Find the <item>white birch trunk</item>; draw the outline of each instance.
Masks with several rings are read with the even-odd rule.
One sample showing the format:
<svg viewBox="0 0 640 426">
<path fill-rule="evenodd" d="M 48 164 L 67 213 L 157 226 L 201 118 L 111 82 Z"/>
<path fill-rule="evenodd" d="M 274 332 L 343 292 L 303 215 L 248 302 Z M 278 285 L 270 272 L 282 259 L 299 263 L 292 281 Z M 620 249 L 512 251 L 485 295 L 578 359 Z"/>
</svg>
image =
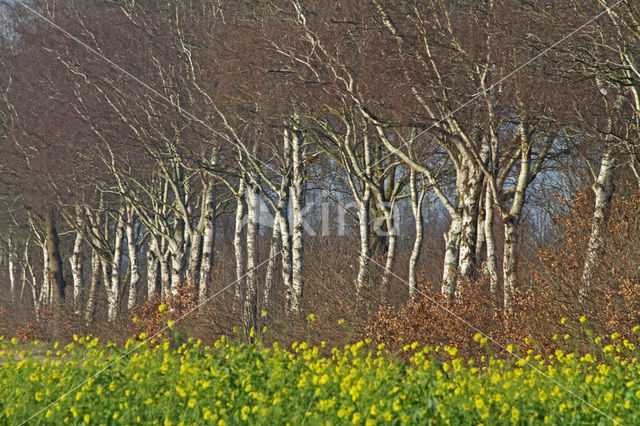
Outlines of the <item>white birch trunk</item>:
<svg viewBox="0 0 640 426">
<path fill-rule="evenodd" d="M 106 283 L 107 287 L 108 319 L 111 323 L 117 319 L 120 295 L 120 272 L 122 260 L 122 249 L 125 230 L 124 209 L 121 209 L 118 215 L 114 241 L 114 248 L 111 269 L 111 279 L 110 283 Z"/>
<path fill-rule="evenodd" d="M 478 208 L 477 227 L 476 234 L 475 255 L 476 265 L 483 265 L 483 252 L 485 252 L 486 237 L 484 230 L 486 219 L 486 208 L 484 204 L 486 200 L 486 197 L 481 197 L 481 203 Z"/>
<path fill-rule="evenodd" d="M 166 301 L 170 297 L 171 293 L 171 253 L 166 247 L 161 257 L 159 257 L 160 264 L 161 278 L 161 300 Z"/>
<path fill-rule="evenodd" d="M 459 254 L 459 273 L 461 277 L 470 277 L 474 274 L 476 267 L 476 253 L 478 212 L 480 181 L 482 174 L 471 160 L 464 160 L 463 165 L 464 169 L 463 174 L 463 178 L 459 186 L 459 193 L 463 211 L 462 215 L 460 245 Z"/>
<path fill-rule="evenodd" d="M 528 123 L 523 122 L 520 133 L 521 143 L 520 150 L 521 158 L 520 170 L 512 204 L 508 214 L 503 219 L 505 224 L 504 237 L 503 273 L 504 311 L 506 314 L 510 314 L 512 310 L 512 298 L 515 291 L 517 266 L 516 247 L 518 236 L 520 219 L 525 199 L 526 190 L 529 183 L 531 148 L 530 134 Z"/>
<path fill-rule="evenodd" d="M 269 252 L 269 258 L 265 275 L 265 282 L 262 306 L 263 310 L 269 310 L 269 302 L 272 294 L 275 271 L 276 260 L 280 237 L 280 225 L 279 212 L 276 212 L 274 216 L 273 226 L 270 249 Z"/>
<path fill-rule="evenodd" d="M 288 210 L 285 210 L 286 215 L 281 215 L 279 219 L 280 221 L 280 230 L 282 249 L 281 255 L 282 269 L 282 277 L 285 290 L 286 304 L 286 311 L 288 312 L 293 300 L 294 294 L 292 283 L 292 242 L 288 214 Z"/>
<path fill-rule="evenodd" d="M 239 187 L 236 196 L 236 201 L 235 222 L 233 243 L 236 266 L 236 278 L 237 282 L 235 286 L 235 298 L 237 303 L 241 303 L 242 297 L 241 291 L 242 289 L 241 281 L 245 273 L 245 263 L 244 248 L 242 242 L 242 233 L 244 217 L 245 216 L 244 211 L 245 204 L 243 199 L 245 191 L 245 181 L 241 178 L 239 183 Z"/>
<path fill-rule="evenodd" d="M 485 273 L 489 278 L 490 286 L 490 293 L 494 301 L 497 302 L 498 294 L 498 275 L 496 257 L 495 240 L 493 230 L 493 216 L 494 210 L 492 192 L 487 186 L 485 196 L 485 205 L 484 228 L 483 232 L 485 237 L 486 247 L 486 260 L 484 265 Z"/>
<path fill-rule="evenodd" d="M 458 253 L 460 241 L 461 227 L 461 218 L 458 216 L 453 216 L 448 230 L 444 233 L 445 245 L 444 268 L 443 275 L 441 293 L 451 299 L 454 297 L 456 288 L 455 276 L 458 264 Z"/>
<path fill-rule="evenodd" d="M 587 247 L 581 280 L 580 301 L 583 302 L 587 296 L 589 289 L 593 286 L 594 272 L 596 267 L 604 245 L 604 229 L 611 202 L 611 198 L 613 193 L 613 174 L 615 163 L 615 158 L 611 147 L 607 149 L 602 159 L 598 177 L 593 186 L 593 190 L 595 195 L 594 212 L 591 227 L 591 232 Z"/>
<path fill-rule="evenodd" d="M 417 288 L 416 275 L 416 267 L 421 251 L 423 235 L 423 220 L 422 205 L 424 197 L 424 188 L 419 192 L 416 186 L 416 171 L 410 168 L 410 182 L 411 204 L 415 225 L 415 238 L 409 262 L 409 295 L 410 299 L 414 299 Z"/>
<path fill-rule="evenodd" d="M 512 310 L 512 297 L 515 291 L 515 272 L 516 265 L 515 250 L 518 234 L 518 226 L 516 217 L 509 220 L 505 221 L 504 238 L 503 277 L 504 289 L 504 301 L 503 299 L 505 313 L 510 314 Z"/>
<path fill-rule="evenodd" d="M 182 279 L 181 279 L 183 268 L 183 258 L 184 254 L 180 248 L 175 248 L 171 250 L 170 255 L 171 274 L 170 283 L 170 295 L 173 297 L 177 296 L 179 292 Z"/>
<path fill-rule="evenodd" d="M 51 302 L 51 292 L 50 269 L 50 263 L 49 254 L 47 250 L 45 245 L 43 243 L 42 247 L 43 254 L 43 282 L 40 294 L 40 305 L 45 306 L 49 306 Z"/>
<path fill-rule="evenodd" d="M 196 289 L 199 284 L 199 277 L 201 264 L 202 260 L 204 229 L 197 228 L 191 232 L 189 255 L 188 256 L 187 281 L 188 285 Z"/>
<path fill-rule="evenodd" d="M 243 309 L 243 321 L 245 326 L 245 330 L 248 334 L 252 327 L 256 327 L 257 315 L 257 275 L 256 271 L 258 251 L 257 243 L 259 206 L 258 189 L 253 185 L 249 185 L 247 195 L 247 219 L 246 242 L 247 265 L 245 294 Z"/>
<path fill-rule="evenodd" d="M 95 310 L 96 293 L 99 285 L 102 265 L 102 261 L 97 251 L 93 248 L 92 252 L 91 263 L 91 279 L 90 286 L 85 305 L 85 322 L 88 326 L 92 323 Z"/>
<path fill-rule="evenodd" d="M 155 236 L 150 236 L 146 254 L 147 268 L 147 301 L 152 302 L 157 296 L 157 287 L 159 263 L 158 259 L 159 259 L 158 243 Z"/>
<path fill-rule="evenodd" d="M 370 220 L 369 205 L 371 198 L 371 190 L 368 184 L 365 187 L 362 199 L 358 203 L 358 210 L 359 232 L 360 242 L 359 265 L 358 273 L 356 281 L 356 291 L 358 295 L 368 282 L 369 276 L 369 269 L 371 253 L 370 250 L 370 228 L 369 224 Z"/>
<path fill-rule="evenodd" d="M 382 288 L 382 300 L 386 301 L 390 292 L 390 282 L 396 253 L 397 241 L 397 232 L 394 219 L 394 204 L 393 204 L 384 210 L 385 222 L 387 233 L 387 251 L 385 265 L 385 270 L 383 271 Z"/>
<path fill-rule="evenodd" d="M 15 298 L 15 290 L 16 286 L 15 269 L 15 259 L 13 243 L 11 237 L 9 237 L 8 242 L 8 248 L 9 252 L 8 257 L 8 267 L 10 290 L 10 296 L 12 302 Z"/>
<path fill-rule="evenodd" d="M 127 309 L 131 310 L 136 306 L 137 290 L 140 282 L 139 265 L 137 253 L 137 243 L 135 239 L 134 226 L 135 216 L 131 208 L 129 212 L 126 225 L 126 232 L 130 272 L 129 292 L 127 302 Z"/>
<path fill-rule="evenodd" d="M 73 251 L 70 262 L 73 284 L 73 295 L 76 314 L 80 312 L 82 294 L 83 290 L 82 273 L 82 255 L 81 251 L 82 241 L 82 235 L 78 232 L 75 239 Z"/>
<path fill-rule="evenodd" d="M 303 294 L 304 280 L 304 218 L 303 213 L 305 205 L 305 191 L 302 136 L 301 132 L 295 130 L 292 135 L 291 145 L 293 172 L 291 191 L 291 200 L 293 217 L 292 238 L 292 286 L 293 292 L 290 307 L 290 312 L 297 313 L 300 308 L 300 300 Z"/>
<path fill-rule="evenodd" d="M 215 227 L 215 196 L 212 184 L 207 194 L 205 204 L 204 225 L 204 233 L 202 241 L 202 245 L 198 289 L 199 292 L 198 299 L 201 304 L 208 297 L 208 289 L 211 279 L 211 274 L 214 262 Z"/>
</svg>

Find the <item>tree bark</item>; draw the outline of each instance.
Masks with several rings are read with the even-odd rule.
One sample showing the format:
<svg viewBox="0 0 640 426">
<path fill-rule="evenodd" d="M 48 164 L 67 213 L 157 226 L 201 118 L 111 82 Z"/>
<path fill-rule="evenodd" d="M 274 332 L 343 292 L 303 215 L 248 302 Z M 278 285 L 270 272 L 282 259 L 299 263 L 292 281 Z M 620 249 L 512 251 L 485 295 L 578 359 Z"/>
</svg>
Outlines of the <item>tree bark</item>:
<svg viewBox="0 0 640 426">
<path fill-rule="evenodd" d="M 462 212 L 461 231 L 459 255 L 459 274 L 461 278 L 472 277 L 476 270 L 476 251 L 479 195 L 482 174 L 473 163 L 472 159 L 464 159 L 462 167 L 463 167 L 462 178 L 459 182 L 459 199 L 462 204 Z"/>
<path fill-rule="evenodd" d="M 85 322 L 88 326 L 92 323 L 95 311 L 96 294 L 100 280 L 100 277 L 102 265 L 102 261 L 96 249 L 92 249 L 91 266 L 91 280 L 90 287 L 85 306 Z"/>
<path fill-rule="evenodd" d="M 411 204 L 415 225 L 415 238 L 409 262 L 409 295 L 410 299 L 414 299 L 417 288 L 416 275 L 416 265 L 421 253 L 423 234 L 423 218 L 422 207 L 424 196 L 424 188 L 418 191 L 417 187 L 415 170 L 411 169 L 410 172 L 410 182 Z"/>
<path fill-rule="evenodd" d="M 591 227 L 591 232 L 587 247 L 581 281 L 581 288 L 579 293 L 581 303 L 585 300 L 588 294 L 589 290 L 593 285 L 595 269 L 598 263 L 604 244 L 604 230 L 611 204 L 611 199 L 613 192 L 613 174 L 615 163 L 615 157 L 613 153 L 613 149 L 609 147 L 602 158 L 598 177 L 592 188 L 595 196 L 594 210 Z"/>
<path fill-rule="evenodd" d="M 50 259 L 48 249 L 47 251 L 46 241 L 41 246 L 43 254 L 43 281 L 40 294 L 40 306 L 50 306 L 52 301 L 51 295 L 51 291 L 50 266 Z"/>
<path fill-rule="evenodd" d="M 451 300 L 454 297 L 456 289 L 456 274 L 458 263 L 458 255 L 460 242 L 461 226 L 461 218 L 458 216 L 453 216 L 448 230 L 444 233 L 445 245 L 444 267 L 441 293 Z"/>
<path fill-rule="evenodd" d="M 389 206 L 384 208 L 384 217 L 387 235 L 387 247 L 385 266 L 382 279 L 381 298 L 383 302 L 387 301 L 390 291 L 390 283 L 396 254 L 397 240 L 397 231 L 394 218 L 394 202 Z"/>
<path fill-rule="evenodd" d="M 151 234 L 146 252 L 147 270 L 147 301 L 152 302 L 158 295 L 158 284 L 159 254 L 157 238 Z"/>
<path fill-rule="evenodd" d="M 107 298 L 108 305 L 107 309 L 108 313 L 108 321 L 113 322 L 117 319 L 118 315 L 120 296 L 120 272 L 122 260 L 122 249 L 125 230 L 124 209 L 121 208 L 116 219 L 116 226 L 114 240 L 114 245 L 112 261 L 110 282 L 105 282 L 107 289 Z"/>
<path fill-rule="evenodd" d="M 369 277 L 369 269 L 371 253 L 370 246 L 370 227 L 369 223 L 370 219 L 369 204 L 371 200 L 371 190 L 369 185 L 363 184 L 365 188 L 363 194 L 362 199 L 358 201 L 358 210 L 359 232 L 360 242 L 359 265 L 358 273 L 356 281 L 356 291 L 359 296 L 362 290 L 367 284 Z"/>
<path fill-rule="evenodd" d="M 60 310 L 65 299 L 65 293 L 66 283 L 63 276 L 63 269 L 61 257 L 59 249 L 59 239 L 56 226 L 54 209 L 50 209 L 45 218 L 46 240 L 46 249 L 49 260 L 49 275 L 51 284 L 53 288 L 53 300 L 54 310 Z"/>
<path fill-rule="evenodd" d="M 8 239 L 8 269 L 9 277 L 10 293 L 10 297 L 11 301 L 14 301 L 15 297 L 16 280 L 15 275 L 15 259 L 13 243 L 11 236 Z"/>
<path fill-rule="evenodd" d="M 80 232 L 77 231 L 73 251 L 70 261 L 73 283 L 73 292 L 75 309 L 76 313 L 79 313 L 83 302 L 81 301 L 83 289 L 82 274 L 82 254 L 81 250 L 82 246 L 82 236 Z"/>
<path fill-rule="evenodd" d="M 249 335 L 251 329 L 256 327 L 257 321 L 257 275 L 256 271 L 258 251 L 257 243 L 258 231 L 259 200 L 257 188 L 252 184 L 248 185 L 247 200 L 247 220 L 246 243 L 247 264 L 246 281 L 243 309 L 243 322 L 245 326 L 246 335 Z"/>
<path fill-rule="evenodd" d="M 165 246 L 164 250 L 159 258 L 160 263 L 161 279 L 161 300 L 166 301 L 170 297 L 171 293 L 171 253 Z"/>
<path fill-rule="evenodd" d="M 242 241 L 242 231 L 244 224 L 244 212 L 245 204 L 243 199 L 245 194 L 245 183 L 241 177 L 236 195 L 236 201 L 235 222 L 233 243 L 236 266 L 236 278 L 237 282 L 235 286 L 235 293 L 236 305 L 242 302 L 242 288 L 241 281 L 245 273 L 245 260 L 244 249 Z"/>
<path fill-rule="evenodd" d="M 203 209 L 203 221 L 204 233 L 202 243 L 198 290 L 198 297 L 199 303 L 203 303 L 206 299 L 208 295 L 208 289 L 211 279 L 211 274 L 214 262 L 215 226 L 215 195 L 213 185 L 208 188 Z"/>
<path fill-rule="evenodd" d="M 276 260 L 280 238 L 280 225 L 279 212 L 276 212 L 274 216 L 271 241 L 269 253 L 269 258 L 265 275 L 265 281 L 262 306 L 263 310 L 269 310 L 269 304 L 272 294 L 274 281 Z"/>
<path fill-rule="evenodd" d="M 512 310 L 512 297 L 515 291 L 517 267 L 516 247 L 518 236 L 520 219 L 525 200 L 526 190 L 529 184 L 531 152 L 530 128 L 529 123 L 523 121 L 520 130 L 520 170 L 511 207 L 508 213 L 502 217 L 505 225 L 504 236 L 503 274 L 504 310 L 505 314 L 510 314 Z"/>
<path fill-rule="evenodd" d="M 291 300 L 290 312 L 297 313 L 300 308 L 300 300 L 303 294 L 304 280 L 304 219 L 303 213 L 305 205 L 305 193 L 302 134 L 297 130 L 292 133 L 291 144 L 293 174 L 291 192 L 291 198 L 293 218 L 292 239 L 292 280 L 293 296 Z"/>
<path fill-rule="evenodd" d="M 497 302 L 498 294 L 498 275 L 496 257 L 495 240 L 493 230 L 493 216 L 494 210 L 492 193 L 490 188 L 486 188 L 485 199 L 484 231 L 486 246 L 485 274 L 489 277 L 490 287 L 490 293 L 494 301 Z"/>
<path fill-rule="evenodd" d="M 127 303 L 127 309 L 132 310 L 136 304 L 137 292 L 140 281 L 139 266 L 137 251 L 137 243 L 134 230 L 135 218 L 134 212 L 131 207 L 128 211 L 126 226 L 126 235 L 127 239 L 130 275 L 130 281 L 128 298 Z"/>
</svg>

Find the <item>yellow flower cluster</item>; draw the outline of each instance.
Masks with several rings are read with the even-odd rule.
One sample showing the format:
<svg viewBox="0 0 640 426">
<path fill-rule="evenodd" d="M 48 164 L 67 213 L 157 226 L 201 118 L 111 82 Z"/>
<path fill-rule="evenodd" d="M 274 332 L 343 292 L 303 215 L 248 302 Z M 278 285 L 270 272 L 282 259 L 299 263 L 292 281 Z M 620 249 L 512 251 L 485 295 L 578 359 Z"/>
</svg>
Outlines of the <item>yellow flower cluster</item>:
<svg viewBox="0 0 640 426">
<path fill-rule="evenodd" d="M 157 419 L 165 425 L 258 423 L 263 424 L 420 424 L 437 422 L 444 424 L 597 423 L 603 420 L 601 413 L 585 405 L 566 391 L 587 396 L 590 403 L 621 423 L 635 423 L 640 402 L 640 365 L 635 343 L 615 333 L 594 346 L 590 352 L 575 353 L 561 347 L 548 357 L 531 350 L 521 351 L 511 345 L 505 346 L 512 357 L 498 358 L 491 353 L 487 337 L 477 334 L 474 339 L 489 352 L 479 360 L 465 360 L 455 347 L 420 347 L 415 343 L 404 346 L 401 357 L 385 352 L 385 345 L 365 340 L 339 348 L 324 349 L 301 342 L 285 347 L 277 343 L 265 348 L 258 333 L 254 331 L 257 344 L 248 345 L 223 337 L 210 347 L 192 339 L 180 345 L 161 340 L 153 345 L 141 343 L 147 336 L 130 339 L 127 346 L 140 345 L 137 350 L 123 357 L 127 349 L 109 343 L 105 345 L 93 336 L 74 336 L 73 343 L 61 349 L 56 344 L 45 356 L 31 355 L 18 340 L 0 339 L 0 390 L 0 423 L 19 423 L 81 383 L 80 387 L 42 412 L 39 421 L 44 423 L 107 424 L 153 423 Z M 86 377 L 102 372 L 87 382 Z"/>
</svg>

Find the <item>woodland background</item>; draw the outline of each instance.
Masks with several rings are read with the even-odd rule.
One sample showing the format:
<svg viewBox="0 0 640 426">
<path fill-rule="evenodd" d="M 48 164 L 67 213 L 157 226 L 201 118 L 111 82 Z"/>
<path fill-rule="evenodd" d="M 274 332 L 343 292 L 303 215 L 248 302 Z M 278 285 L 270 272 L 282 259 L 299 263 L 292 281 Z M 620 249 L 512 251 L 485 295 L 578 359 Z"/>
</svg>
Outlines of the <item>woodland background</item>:
<svg viewBox="0 0 640 426">
<path fill-rule="evenodd" d="M 158 330 L 166 319 L 189 313 L 179 325 L 184 332 L 211 339 L 236 329 L 249 340 L 251 328 L 267 325 L 276 339 L 312 338 L 338 343 L 358 334 L 393 343 L 402 339 L 472 348 L 475 327 L 502 341 L 516 343 L 532 335 L 542 343 L 558 330 L 563 316 L 572 321 L 585 314 L 596 332 L 624 331 L 638 323 L 640 284 L 640 157 L 640 6 L 637 1 L 322 1 L 274 0 L 194 1 L 0 1 L 0 334 L 59 340 L 86 331 L 122 339 L 139 329 Z M 168 314 L 158 315 L 158 304 L 169 305 Z"/>
</svg>

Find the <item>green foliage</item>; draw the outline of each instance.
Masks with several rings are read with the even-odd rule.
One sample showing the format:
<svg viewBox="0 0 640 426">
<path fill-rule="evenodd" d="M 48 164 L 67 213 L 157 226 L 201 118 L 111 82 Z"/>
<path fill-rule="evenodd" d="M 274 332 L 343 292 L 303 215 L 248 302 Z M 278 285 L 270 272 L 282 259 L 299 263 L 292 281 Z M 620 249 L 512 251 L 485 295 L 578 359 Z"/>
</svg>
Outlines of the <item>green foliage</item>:
<svg viewBox="0 0 640 426">
<path fill-rule="evenodd" d="M 42 344 L 31 345 L 29 352 L 16 339 L 0 341 L 0 423 L 16 424 L 43 410 L 31 423 L 40 424 L 135 424 L 237 424 L 244 421 L 253 424 L 392 424 L 411 423 L 464 424 L 531 423 L 574 424 L 606 423 L 607 419 L 595 409 L 566 391 L 565 387 L 621 423 L 640 424 L 640 366 L 635 345 L 615 335 L 599 340 L 587 354 L 565 353 L 560 349 L 546 359 L 530 349 L 519 358 L 502 359 L 489 355 L 480 360 L 462 360 L 455 348 L 406 346 L 400 354 L 387 354 L 382 343 L 377 347 L 366 340 L 342 348 L 310 347 L 306 341 L 285 349 L 277 344 L 266 348 L 256 335 L 257 344 L 249 345 L 235 342 L 223 337 L 210 348 L 192 339 L 176 347 L 167 340 L 130 339 L 124 348 L 110 343 L 105 346 L 92 336 L 80 337 L 65 347 L 42 348 Z M 479 335 L 475 338 L 479 345 L 487 346 L 487 340 Z M 61 400 L 53 402 L 80 384 Z M 102 370 L 98 376 L 83 381 Z"/>
</svg>

